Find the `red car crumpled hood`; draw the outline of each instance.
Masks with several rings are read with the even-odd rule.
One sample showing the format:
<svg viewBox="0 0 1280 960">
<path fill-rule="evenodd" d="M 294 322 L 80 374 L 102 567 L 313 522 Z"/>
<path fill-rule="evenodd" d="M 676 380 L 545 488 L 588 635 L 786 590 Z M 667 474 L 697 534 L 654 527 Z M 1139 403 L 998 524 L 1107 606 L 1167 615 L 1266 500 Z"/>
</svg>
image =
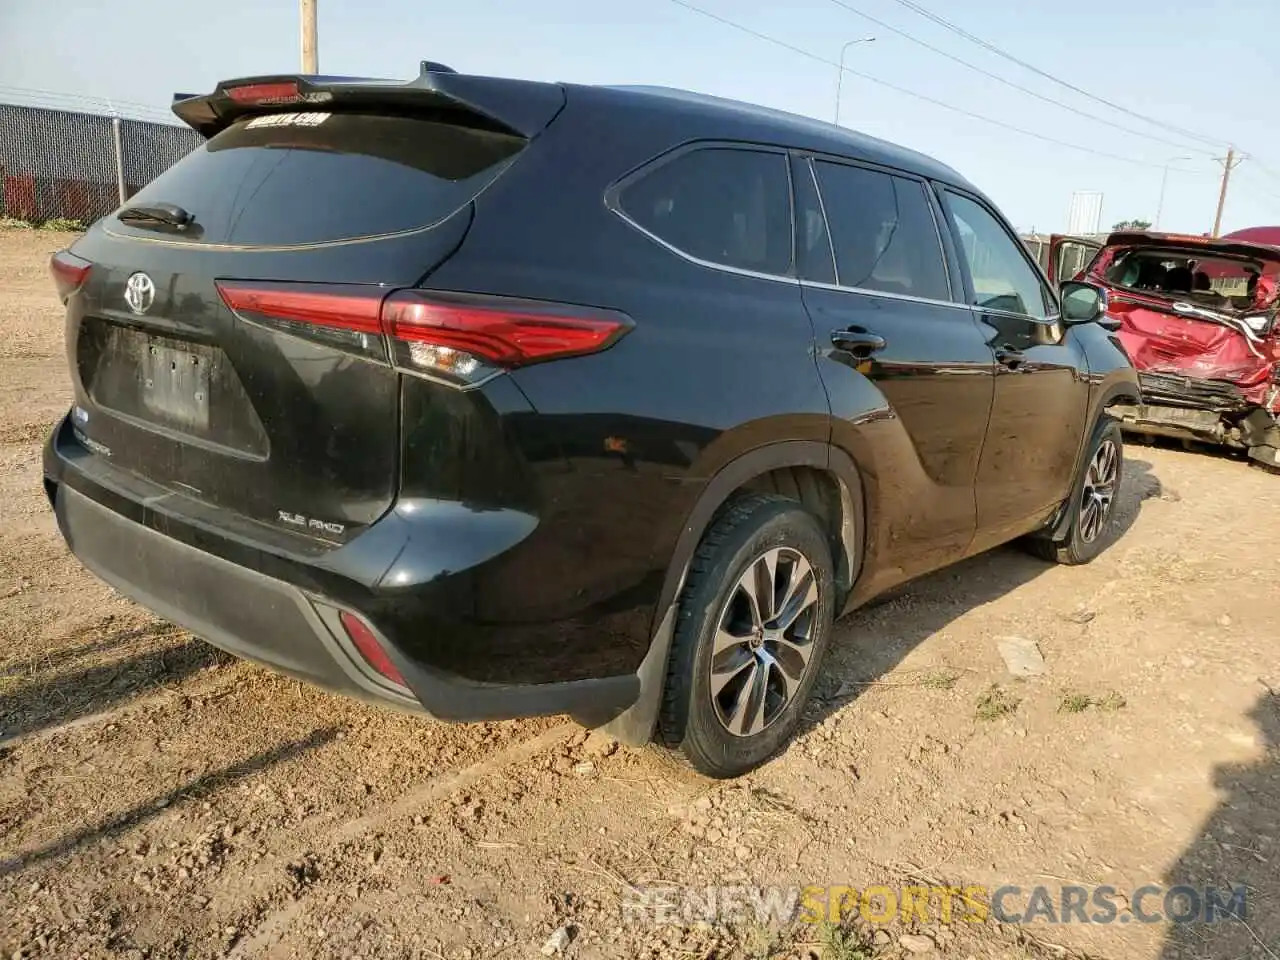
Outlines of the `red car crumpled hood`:
<svg viewBox="0 0 1280 960">
<path fill-rule="evenodd" d="M 1244 334 L 1219 323 L 1187 317 L 1118 298 L 1112 300 L 1107 312 L 1122 323 L 1117 334 L 1138 370 L 1229 381 L 1237 385 L 1251 403 L 1266 405 L 1280 353 L 1280 344 L 1274 334 L 1251 346 Z M 1272 402 L 1272 410 L 1280 409 L 1280 398 Z"/>
</svg>

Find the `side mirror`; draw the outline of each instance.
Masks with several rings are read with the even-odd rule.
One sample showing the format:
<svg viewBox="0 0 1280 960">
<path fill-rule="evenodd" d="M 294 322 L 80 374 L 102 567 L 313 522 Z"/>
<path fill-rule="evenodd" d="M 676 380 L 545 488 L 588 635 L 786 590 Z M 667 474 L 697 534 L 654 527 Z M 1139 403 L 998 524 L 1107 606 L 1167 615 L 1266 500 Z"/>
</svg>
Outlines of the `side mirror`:
<svg viewBox="0 0 1280 960">
<path fill-rule="evenodd" d="M 1108 296 L 1105 289 L 1090 284 L 1077 281 L 1064 281 L 1060 287 L 1063 322 L 1069 324 L 1096 322 L 1102 321 L 1105 317 L 1108 305 Z"/>
</svg>

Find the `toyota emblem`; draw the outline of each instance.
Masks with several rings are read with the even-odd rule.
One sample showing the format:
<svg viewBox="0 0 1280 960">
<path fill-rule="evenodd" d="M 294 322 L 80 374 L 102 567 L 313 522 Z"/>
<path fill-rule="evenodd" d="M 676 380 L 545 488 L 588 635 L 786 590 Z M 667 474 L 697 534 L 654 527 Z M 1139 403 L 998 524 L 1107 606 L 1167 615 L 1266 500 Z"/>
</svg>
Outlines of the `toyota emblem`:
<svg viewBox="0 0 1280 960">
<path fill-rule="evenodd" d="M 155 296 L 155 289 L 154 282 L 146 273 L 136 272 L 129 277 L 126 283 L 124 296 L 127 303 L 132 312 L 138 315 L 145 314 L 152 306 Z"/>
</svg>

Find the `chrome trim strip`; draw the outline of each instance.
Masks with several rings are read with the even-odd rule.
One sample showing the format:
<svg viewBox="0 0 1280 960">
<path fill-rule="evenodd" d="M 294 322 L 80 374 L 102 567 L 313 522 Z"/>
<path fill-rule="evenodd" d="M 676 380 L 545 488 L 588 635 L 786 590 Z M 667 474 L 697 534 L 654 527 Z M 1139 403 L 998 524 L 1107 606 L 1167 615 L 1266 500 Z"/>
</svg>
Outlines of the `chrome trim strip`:
<svg viewBox="0 0 1280 960">
<path fill-rule="evenodd" d="M 834 242 L 827 213 L 825 207 L 825 203 L 816 173 L 816 164 L 813 157 L 805 158 L 813 183 L 814 189 L 819 201 L 819 207 L 828 236 L 828 241 L 835 280 L 837 285 L 839 284 L 839 269 L 834 247 Z"/>
<path fill-rule="evenodd" d="M 859 287 L 830 284 L 818 281 L 802 280 L 799 285 L 838 292 L 852 293 L 909 302 L 946 307 L 971 313 L 975 308 L 965 304 L 947 300 L 940 300 Z"/>
<path fill-rule="evenodd" d="M 930 213 L 932 221 L 935 227 L 935 235 L 938 242 L 938 251 L 941 257 L 944 268 L 944 275 L 949 293 L 954 297 L 955 291 L 952 279 L 947 251 L 944 243 L 932 193 L 927 184 L 921 182 L 920 185 L 925 203 Z"/>
<path fill-rule="evenodd" d="M 770 274 L 708 261 L 689 254 L 669 243 L 640 225 L 613 203 L 606 203 L 609 210 L 623 220 L 631 227 L 677 256 L 686 261 L 702 267 L 731 274 L 790 284 L 798 284 L 799 280 L 793 276 Z"/>
<path fill-rule="evenodd" d="M 1046 325 L 1059 321 L 1061 316 L 1059 312 L 1040 317 L 1014 311 L 984 307 L 980 305 L 975 305 L 971 308 L 976 312 L 983 314 L 990 314 L 1008 317 Z"/>
<path fill-rule="evenodd" d="M 795 188 L 792 171 L 792 162 L 789 154 L 783 154 L 783 160 L 787 175 L 789 216 L 790 220 L 790 270 L 793 275 L 799 277 L 797 233 L 798 227 Z"/>
</svg>

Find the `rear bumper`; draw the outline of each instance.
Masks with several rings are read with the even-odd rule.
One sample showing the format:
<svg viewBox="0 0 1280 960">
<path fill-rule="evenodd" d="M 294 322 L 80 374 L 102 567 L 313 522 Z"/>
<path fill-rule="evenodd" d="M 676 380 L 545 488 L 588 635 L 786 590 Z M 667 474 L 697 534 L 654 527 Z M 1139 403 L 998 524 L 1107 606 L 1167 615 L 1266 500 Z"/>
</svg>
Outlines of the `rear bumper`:
<svg viewBox="0 0 1280 960">
<path fill-rule="evenodd" d="M 637 699 L 640 680 L 633 674 L 549 683 L 483 683 L 454 675 L 409 656 L 383 626 L 392 621 L 402 629 L 393 613 L 405 604 L 417 614 L 451 593 L 435 581 L 428 590 L 371 591 L 350 568 L 388 571 L 404 560 L 410 539 L 374 525 L 352 544 L 317 559 L 251 551 L 227 534 L 217 553 L 207 548 L 219 534 L 208 529 L 185 532 L 183 540 L 171 535 L 182 523 L 164 512 L 162 502 L 110 484 L 110 469 L 70 440 L 64 424 L 58 426 L 45 449 L 45 484 L 61 532 L 72 552 L 88 569 L 117 590 L 221 649 L 314 684 L 376 703 L 452 721 L 490 720 L 567 713 L 586 725 L 597 726 L 614 718 Z M 359 614 L 370 626 L 407 683 L 407 689 L 385 679 L 368 664 L 346 636 L 337 615 L 344 609 Z M 353 561 L 333 559 L 355 547 Z"/>
<path fill-rule="evenodd" d="M 1248 401 L 1238 387 L 1226 381 L 1158 374 L 1140 374 L 1142 403 L 1116 406 L 1110 410 L 1121 422 L 1124 429 L 1134 433 L 1196 441 L 1247 450 L 1250 457 L 1273 466 L 1280 466 L 1280 423 L 1270 411 Z"/>
</svg>

